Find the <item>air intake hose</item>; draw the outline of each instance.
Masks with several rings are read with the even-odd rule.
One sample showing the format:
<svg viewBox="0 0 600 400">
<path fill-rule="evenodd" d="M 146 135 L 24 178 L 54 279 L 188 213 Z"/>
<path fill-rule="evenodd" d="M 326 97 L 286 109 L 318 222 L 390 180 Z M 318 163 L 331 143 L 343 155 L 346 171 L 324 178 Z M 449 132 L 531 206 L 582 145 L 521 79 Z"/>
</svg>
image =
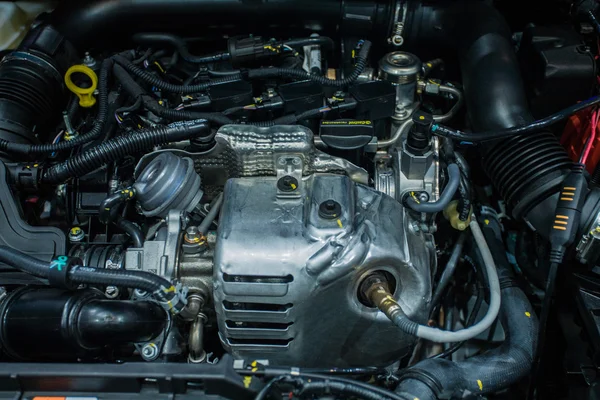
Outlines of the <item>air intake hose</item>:
<svg viewBox="0 0 600 400">
<path fill-rule="evenodd" d="M 462 1 L 447 7 L 416 5 L 410 16 L 412 23 L 408 29 L 420 46 L 429 45 L 439 49 L 451 49 L 459 54 L 467 107 L 473 130 L 478 131 L 496 130 L 528 124 L 535 120 L 530 112 L 521 77 L 518 62 L 511 40 L 511 32 L 502 16 L 491 6 L 483 2 L 471 1 Z M 483 166 L 492 181 L 507 202 L 515 217 L 529 220 L 534 228 L 544 234 L 549 231 L 545 212 L 538 218 L 539 209 L 547 210 L 546 205 L 540 206 L 545 200 L 553 210 L 560 185 L 573 164 L 551 132 L 541 132 L 537 134 L 488 143 L 483 149 Z"/>
<path fill-rule="evenodd" d="M 49 127 L 59 119 L 68 98 L 63 81 L 64 74 L 75 58 L 75 50 L 56 29 L 49 25 L 40 24 L 29 32 L 16 51 L 8 54 L 0 63 L 0 140 L 12 143 L 23 144 L 37 144 L 36 132 L 46 132 L 50 131 Z M 9 151 L 4 152 L 0 150 L 0 161 L 9 159 L 14 155 Z M 47 139 L 41 136 L 41 140 Z"/>
</svg>

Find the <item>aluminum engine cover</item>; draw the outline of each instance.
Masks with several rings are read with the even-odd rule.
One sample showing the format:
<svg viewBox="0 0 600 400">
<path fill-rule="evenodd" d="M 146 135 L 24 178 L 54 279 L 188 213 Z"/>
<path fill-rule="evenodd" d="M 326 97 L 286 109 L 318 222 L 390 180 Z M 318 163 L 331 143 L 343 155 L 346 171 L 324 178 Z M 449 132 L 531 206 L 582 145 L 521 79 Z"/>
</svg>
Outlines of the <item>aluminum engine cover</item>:
<svg viewBox="0 0 600 400">
<path fill-rule="evenodd" d="M 266 359 L 273 365 L 313 367 L 322 366 L 379 366 L 389 364 L 407 354 L 416 339 L 403 333 L 381 313 L 362 304 L 358 297 L 358 285 L 370 271 L 387 270 L 396 281 L 395 297 L 411 318 L 422 323 L 426 321 L 431 294 L 431 273 L 435 262 L 433 237 L 409 230 L 410 221 L 402 206 L 392 198 L 340 175 L 315 174 L 300 179 L 297 191 L 291 194 L 277 189 L 277 177 L 235 178 L 227 182 L 215 250 L 214 295 L 221 342 L 235 357 L 249 360 Z M 332 199 L 341 205 L 341 215 L 333 220 L 319 217 L 319 204 Z"/>
</svg>

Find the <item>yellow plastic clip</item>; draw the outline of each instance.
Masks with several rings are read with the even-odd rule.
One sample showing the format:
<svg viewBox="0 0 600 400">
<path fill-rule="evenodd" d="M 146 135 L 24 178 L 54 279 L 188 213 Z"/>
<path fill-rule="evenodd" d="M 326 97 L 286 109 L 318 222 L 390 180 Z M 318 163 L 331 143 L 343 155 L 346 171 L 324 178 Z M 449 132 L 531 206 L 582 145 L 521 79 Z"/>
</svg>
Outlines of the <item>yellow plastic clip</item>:
<svg viewBox="0 0 600 400">
<path fill-rule="evenodd" d="M 85 65 L 74 65 L 68 69 L 64 77 L 65 84 L 69 90 L 79 97 L 79 104 L 81 107 L 88 108 L 92 107 L 97 102 L 93 94 L 97 87 L 98 83 L 98 77 L 94 71 Z M 82 88 L 75 85 L 72 80 L 71 77 L 73 73 L 81 73 L 87 76 L 91 81 L 91 86 L 88 88 Z"/>
</svg>

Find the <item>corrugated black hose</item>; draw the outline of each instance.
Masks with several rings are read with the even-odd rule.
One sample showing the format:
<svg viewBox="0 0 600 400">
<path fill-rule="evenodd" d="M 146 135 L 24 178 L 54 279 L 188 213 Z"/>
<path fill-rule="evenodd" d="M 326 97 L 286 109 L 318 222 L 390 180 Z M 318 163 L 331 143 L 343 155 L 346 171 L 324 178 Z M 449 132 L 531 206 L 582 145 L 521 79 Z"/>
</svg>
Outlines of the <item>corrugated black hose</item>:
<svg viewBox="0 0 600 400">
<path fill-rule="evenodd" d="M 108 103 L 109 83 L 110 73 L 112 69 L 113 61 L 110 59 L 105 59 L 102 64 L 98 84 L 98 110 L 94 124 L 91 130 L 84 134 L 80 135 L 73 139 L 68 141 L 64 141 L 54 144 L 45 144 L 37 145 L 14 143 L 4 140 L 0 140 L 0 151 L 4 151 L 8 153 L 14 153 L 26 155 L 34 155 L 51 153 L 65 150 L 69 150 L 86 143 L 93 141 L 101 136 L 107 123 L 108 117 Z M 73 112 L 70 106 L 69 113 Z"/>
<path fill-rule="evenodd" d="M 128 155 L 151 149 L 155 146 L 209 135 L 210 129 L 205 119 L 173 123 L 167 126 L 152 129 L 117 137 L 76 155 L 62 163 L 53 166 L 45 170 L 42 176 L 42 183 L 60 183 L 75 177 L 80 177 L 104 165 Z"/>
<path fill-rule="evenodd" d="M 134 64 L 126 58 L 120 55 L 113 56 L 114 61 L 123 67 L 129 72 L 143 81 L 148 84 L 166 92 L 185 94 L 197 93 L 205 90 L 212 86 L 224 83 L 241 80 L 243 76 L 240 73 L 229 75 L 219 79 L 215 79 L 201 84 L 193 85 L 178 85 L 167 82 L 142 69 Z"/>
</svg>

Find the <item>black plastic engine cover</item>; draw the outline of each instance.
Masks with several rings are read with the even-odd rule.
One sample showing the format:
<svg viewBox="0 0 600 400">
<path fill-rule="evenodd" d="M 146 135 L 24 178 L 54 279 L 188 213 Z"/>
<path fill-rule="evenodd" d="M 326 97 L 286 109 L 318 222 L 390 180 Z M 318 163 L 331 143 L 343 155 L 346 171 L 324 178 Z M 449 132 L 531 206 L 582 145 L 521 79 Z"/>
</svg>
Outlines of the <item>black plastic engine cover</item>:
<svg viewBox="0 0 600 400">
<path fill-rule="evenodd" d="M 572 29 L 566 29 L 558 27 L 540 27 L 530 26 L 525 29 L 518 54 L 531 105 L 531 111 L 536 118 L 544 117 L 590 97 L 596 81 L 595 64 L 593 56 L 584 46 L 581 36 Z"/>
<path fill-rule="evenodd" d="M 44 261 L 51 261 L 55 256 L 65 254 L 66 239 L 64 234 L 60 229 L 52 227 L 33 227 L 24 222 L 20 216 L 19 209 L 14 199 L 7 181 L 6 166 L 0 161 L 0 245 L 11 247 Z M 0 263 L 0 285 L 29 283 L 33 278 L 29 275 L 14 271 L 12 268 Z"/>
</svg>

